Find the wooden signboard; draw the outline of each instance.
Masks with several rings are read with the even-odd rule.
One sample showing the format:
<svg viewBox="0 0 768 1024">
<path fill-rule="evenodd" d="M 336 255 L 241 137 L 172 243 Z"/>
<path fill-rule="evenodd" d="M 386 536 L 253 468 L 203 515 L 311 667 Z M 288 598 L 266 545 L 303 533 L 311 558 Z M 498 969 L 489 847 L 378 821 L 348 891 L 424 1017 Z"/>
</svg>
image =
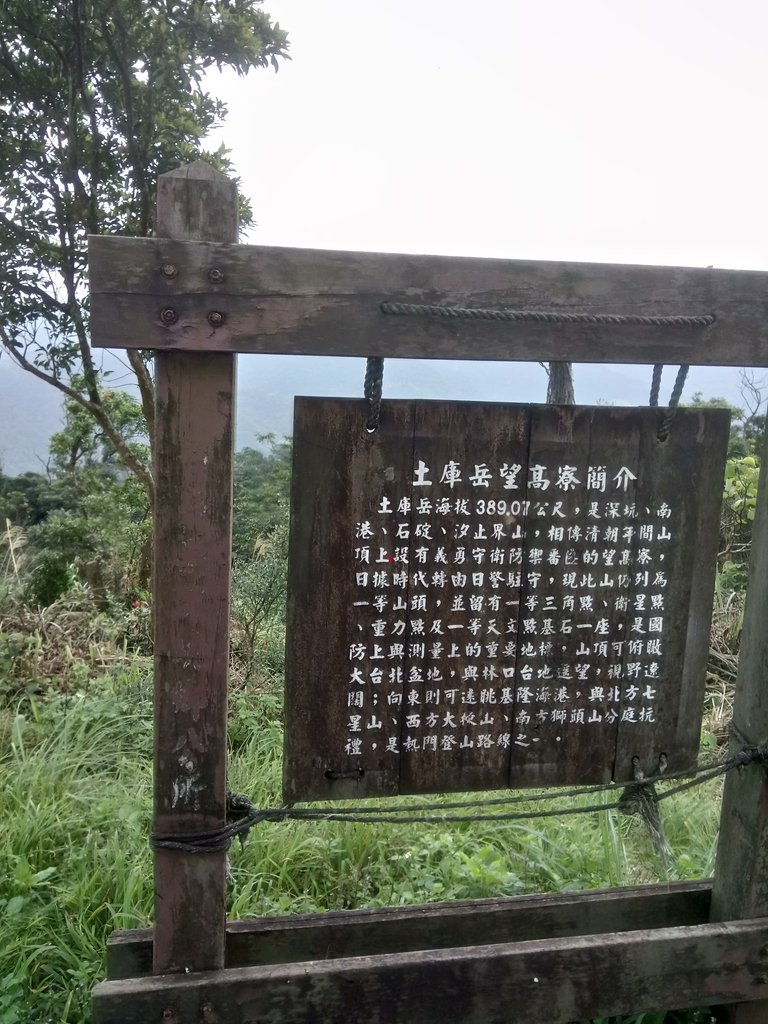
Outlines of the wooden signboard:
<svg viewBox="0 0 768 1024">
<path fill-rule="evenodd" d="M 648 773 L 665 753 L 671 771 L 693 765 L 698 750 L 724 460 L 729 426 L 727 411 L 679 410 L 666 441 L 658 441 L 658 410 L 384 401 L 378 431 L 367 434 L 365 402 L 299 398 L 295 410 L 286 684 L 285 798 L 292 800 L 599 782 L 630 778 L 634 755 Z"/>
</svg>

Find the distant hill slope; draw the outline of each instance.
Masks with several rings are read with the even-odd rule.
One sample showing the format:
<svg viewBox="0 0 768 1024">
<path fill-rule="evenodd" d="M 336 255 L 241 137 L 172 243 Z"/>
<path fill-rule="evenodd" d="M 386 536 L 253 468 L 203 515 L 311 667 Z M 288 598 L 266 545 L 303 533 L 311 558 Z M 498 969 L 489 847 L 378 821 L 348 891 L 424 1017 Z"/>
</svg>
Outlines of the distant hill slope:
<svg viewBox="0 0 768 1024">
<path fill-rule="evenodd" d="M 292 402 L 294 394 L 363 397 L 364 359 L 321 357 L 245 356 L 239 358 L 236 447 L 256 446 L 259 434 L 271 433 L 280 436 L 292 433 Z M 390 360 L 385 363 L 384 397 L 510 402 L 545 401 L 547 377 L 538 364 L 492 363 L 418 360 Z M 7 475 L 43 468 L 50 436 L 62 426 L 61 398 L 54 389 L 14 366 L 7 356 L 0 355 L 0 466 Z M 576 366 L 576 398 L 583 405 L 605 400 L 617 405 L 647 404 L 651 372 L 648 366 Z M 738 371 L 709 368 L 692 368 L 683 399 L 700 390 L 707 396 L 720 395 L 739 405 Z M 105 364 L 113 370 L 112 380 L 118 387 L 126 377 L 118 356 L 106 354 Z M 665 374 L 662 397 L 668 396 L 675 375 L 671 369 Z"/>
</svg>

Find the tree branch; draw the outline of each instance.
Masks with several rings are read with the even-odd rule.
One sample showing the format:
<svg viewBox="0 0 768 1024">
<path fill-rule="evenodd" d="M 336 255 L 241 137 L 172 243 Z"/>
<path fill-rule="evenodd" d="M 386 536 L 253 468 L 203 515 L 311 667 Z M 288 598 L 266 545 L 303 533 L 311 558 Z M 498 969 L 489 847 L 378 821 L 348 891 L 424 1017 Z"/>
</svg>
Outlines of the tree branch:
<svg viewBox="0 0 768 1024">
<path fill-rule="evenodd" d="M 140 399 L 147 426 L 147 432 L 151 451 L 154 451 L 155 433 L 155 389 L 154 382 L 139 352 L 130 348 L 127 352 L 128 360 L 136 376 L 139 389 Z"/>
<path fill-rule="evenodd" d="M 149 469 L 139 460 L 123 437 L 112 423 L 107 412 L 102 405 L 91 401 L 82 394 L 53 375 L 41 370 L 13 345 L 4 327 L 0 327 L 0 339 L 4 348 L 19 366 L 39 379 L 54 387 L 70 399 L 78 403 L 94 417 L 114 446 L 121 460 L 136 477 L 145 489 L 151 509 L 154 510 L 155 498 L 154 480 Z"/>
</svg>

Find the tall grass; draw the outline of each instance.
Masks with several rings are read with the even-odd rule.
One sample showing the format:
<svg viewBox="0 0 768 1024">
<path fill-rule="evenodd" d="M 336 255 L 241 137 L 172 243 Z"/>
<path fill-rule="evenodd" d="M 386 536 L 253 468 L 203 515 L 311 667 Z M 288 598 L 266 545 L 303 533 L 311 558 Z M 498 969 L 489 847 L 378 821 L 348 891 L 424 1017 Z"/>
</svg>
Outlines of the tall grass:
<svg viewBox="0 0 768 1024">
<path fill-rule="evenodd" d="M 87 1021 L 90 989 L 103 975 L 106 938 L 113 929 L 148 925 L 152 908 L 151 859 L 147 843 L 151 794 L 151 702 L 147 664 L 137 660 L 132 669 L 121 668 L 94 678 L 70 695 L 22 696 L 4 712 L 6 743 L 0 754 L 0 918 L 0 1024 L 83 1024 Z M 245 844 L 232 846 L 229 915 L 237 917 L 566 890 L 704 876 L 711 871 L 717 816 L 716 788 L 689 791 L 662 806 L 666 830 L 673 852 L 671 869 L 666 875 L 639 821 L 608 812 L 536 822 L 417 826 L 295 822 L 261 823 Z M 277 693 L 262 689 L 235 691 L 232 703 L 230 785 L 262 805 L 278 804 L 281 772 L 281 707 Z"/>
<path fill-rule="evenodd" d="M 23 699 L 7 716 L 8 747 L 0 761 L 0 812 L 4 826 L 0 835 L 0 917 L 3 941 L 0 945 L 0 1024 L 86 1021 L 91 987 L 103 974 L 104 941 L 111 929 L 147 924 L 151 908 L 151 864 L 146 842 L 150 794 L 151 721 L 144 673 L 140 670 L 93 681 L 91 692 Z"/>
</svg>

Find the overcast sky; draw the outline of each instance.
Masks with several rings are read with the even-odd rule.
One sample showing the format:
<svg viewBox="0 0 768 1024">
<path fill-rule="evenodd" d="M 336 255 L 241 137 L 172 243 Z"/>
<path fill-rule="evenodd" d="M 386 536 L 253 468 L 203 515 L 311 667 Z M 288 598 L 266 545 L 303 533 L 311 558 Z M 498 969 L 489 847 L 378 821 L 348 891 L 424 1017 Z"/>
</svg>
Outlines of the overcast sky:
<svg viewBox="0 0 768 1024">
<path fill-rule="evenodd" d="M 766 131 L 768 4 L 757 0 L 650 0 L 473 0 L 266 0 L 265 9 L 290 33 L 292 61 L 277 73 L 259 72 L 242 81 L 230 76 L 216 85 L 231 111 L 220 137 L 228 145 L 259 224 L 248 239 L 260 244 L 522 258 L 768 269 L 768 149 Z M 577 400 L 644 401 L 651 370 L 618 368 L 577 370 Z M 735 372 L 693 370 L 686 396 L 697 390 L 739 398 Z M 541 370 L 505 367 L 504 378 L 543 387 Z M 483 367 L 466 364 L 461 370 L 482 390 Z M 388 375 L 397 392 L 412 375 L 402 371 Z M 499 367 L 489 367 L 485 378 L 497 382 Z"/>
<path fill-rule="evenodd" d="M 231 113 L 225 135 L 259 220 L 254 240 L 268 244 L 529 258 L 698 265 L 767 269 L 766 132 L 768 6 L 761 0 L 643 0 L 472 0 L 266 0 L 265 7 L 289 32 L 293 61 L 276 74 L 261 72 L 225 85 Z"/>
</svg>

